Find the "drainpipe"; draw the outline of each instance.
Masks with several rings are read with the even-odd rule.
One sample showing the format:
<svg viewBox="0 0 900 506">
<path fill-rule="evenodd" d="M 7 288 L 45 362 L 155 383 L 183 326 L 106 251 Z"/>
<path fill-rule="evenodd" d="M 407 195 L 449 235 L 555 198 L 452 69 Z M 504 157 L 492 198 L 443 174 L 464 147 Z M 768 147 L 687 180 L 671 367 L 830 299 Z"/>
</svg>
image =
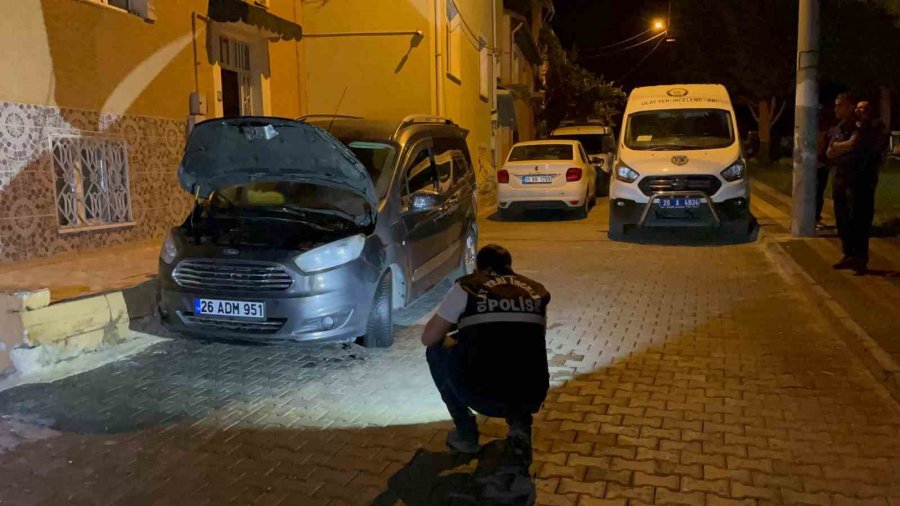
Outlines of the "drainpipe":
<svg viewBox="0 0 900 506">
<path fill-rule="evenodd" d="M 511 75 L 510 74 L 511 81 L 513 78 L 512 74 L 513 68 L 513 59 L 515 52 L 515 36 L 518 30 L 522 28 L 527 23 L 523 20 L 517 19 L 518 24 L 515 26 L 511 32 L 510 39 L 509 66 L 510 71 Z M 519 76 L 515 76 L 516 78 Z"/>
<path fill-rule="evenodd" d="M 443 67 L 443 56 L 441 51 L 442 17 L 441 0 L 434 0 L 434 11 L 435 17 L 434 24 L 435 42 L 435 87 L 436 99 L 435 103 L 436 109 L 435 113 L 439 116 L 444 116 L 444 90 Z"/>
</svg>

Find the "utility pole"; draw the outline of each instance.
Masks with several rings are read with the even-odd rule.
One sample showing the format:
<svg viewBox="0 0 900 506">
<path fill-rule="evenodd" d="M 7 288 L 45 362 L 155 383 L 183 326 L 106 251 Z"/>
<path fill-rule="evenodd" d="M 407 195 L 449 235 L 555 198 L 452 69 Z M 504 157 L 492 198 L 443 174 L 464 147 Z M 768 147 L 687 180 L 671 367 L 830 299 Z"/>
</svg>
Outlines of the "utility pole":
<svg viewBox="0 0 900 506">
<path fill-rule="evenodd" d="M 795 237 L 811 237 L 816 235 L 815 222 L 818 115 L 818 103 L 819 99 L 818 78 L 820 17 L 819 0 L 799 0 L 798 48 L 797 58 L 796 99 L 793 165 L 793 198 L 791 228 L 791 235 Z"/>
</svg>

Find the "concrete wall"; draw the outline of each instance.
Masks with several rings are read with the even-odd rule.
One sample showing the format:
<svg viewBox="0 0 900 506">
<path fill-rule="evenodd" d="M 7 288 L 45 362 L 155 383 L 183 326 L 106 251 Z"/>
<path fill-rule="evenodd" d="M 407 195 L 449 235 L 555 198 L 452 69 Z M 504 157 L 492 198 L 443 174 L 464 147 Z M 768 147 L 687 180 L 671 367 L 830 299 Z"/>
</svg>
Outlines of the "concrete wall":
<svg viewBox="0 0 900 506">
<path fill-rule="evenodd" d="M 176 171 L 184 141 L 190 94 L 196 87 L 191 13 L 205 14 L 208 0 L 155 0 L 157 21 L 151 23 L 135 15 L 85 0 L 19 0 L 0 3 L 0 43 L 5 50 L 0 54 L 0 263 L 157 237 L 183 218 L 190 201 L 177 185 Z M 103 136 L 124 139 L 127 145 L 133 225 L 118 228 L 61 234 L 57 220 L 55 179 L 49 137 L 59 134 L 78 136 Z M 269 70 L 264 77 L 268 113 L 293 118 L 301 114 L 303 90 L 302 56 L 297 42 L 266 42 L 260 38 L 262 48 L 269 47 Z M 208 97 L 210 115 L 215 115 L 215 88 L 217 69 L 207 50 L 208 23 L 197 20 L 197 88 Z M 273 2 L 273 14 L 300 22 L 300 0 Z"/>
</svg>

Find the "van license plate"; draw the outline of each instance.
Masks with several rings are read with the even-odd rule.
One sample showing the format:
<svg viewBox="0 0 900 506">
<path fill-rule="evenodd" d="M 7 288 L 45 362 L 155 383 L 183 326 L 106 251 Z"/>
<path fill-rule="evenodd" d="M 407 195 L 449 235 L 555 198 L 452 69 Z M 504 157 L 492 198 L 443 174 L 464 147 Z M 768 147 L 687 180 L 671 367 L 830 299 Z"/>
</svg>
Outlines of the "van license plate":
<svg viewBox="0 0 900 506">
<path fill-rule="evenodd" d="M 198 299 L 194 299 L 194 315 L 222 316 L 239 318 L 260 319 L 265 319 L 265 304 L 261 302 L 252 302 L 206 299 Z"/>
<path fill-rule="evenodd" d="M 674 198 L 670 199 L 662 199 L 658 200 L 659 207 L 665 209 L 692 209 L 699 208 L 701 204 L 701 199 L 697 198 Z"/>
<path fill-rule="evenodd" d="M 538 175 L 534 176 L 523 176 L 522 179 L 523 184 L 547 184 L 552 183 L 552 176 L 546 175 Z"/>
</svg>

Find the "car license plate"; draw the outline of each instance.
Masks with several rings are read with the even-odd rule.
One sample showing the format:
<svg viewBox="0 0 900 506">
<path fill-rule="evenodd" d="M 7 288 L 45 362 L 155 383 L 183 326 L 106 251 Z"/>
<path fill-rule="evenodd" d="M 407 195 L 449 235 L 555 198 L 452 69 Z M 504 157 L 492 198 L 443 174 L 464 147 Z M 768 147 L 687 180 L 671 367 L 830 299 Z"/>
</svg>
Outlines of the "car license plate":
<svg viewBox="0 0 900 506">
<path fill-rule="evenodd" d="M 538 175 L 534 176 L 523 176 L 522 179 L 523 184 L 547 184 L 552 183 L 552 176 L 548 175 Z"/>
<path fill-rule="evenodd" d="M 662 199 L 658 200 L 659 207 L 665 209 L 690 209 L 699 208 L 701 204 L 701 199 L 697 198 L 672 198 L 668 199 Z"/>
<path fill-rule="evenodd" d="M 198 299 L 194 299 L 194 313 L 197 315 L 222 316 L 239 318 L 260 319 L 265 319 L 265 304 L 261 302 L 251 302 L 208 299 Z"/>
</svg>

